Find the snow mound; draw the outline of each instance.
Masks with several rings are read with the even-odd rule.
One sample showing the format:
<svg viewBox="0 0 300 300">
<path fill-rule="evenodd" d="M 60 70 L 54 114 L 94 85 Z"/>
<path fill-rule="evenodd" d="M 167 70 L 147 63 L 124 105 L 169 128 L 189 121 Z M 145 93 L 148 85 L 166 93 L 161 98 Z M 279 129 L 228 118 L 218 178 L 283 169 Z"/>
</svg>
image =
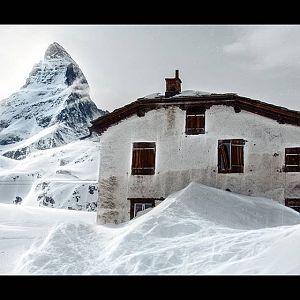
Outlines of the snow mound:
<svg viewBox="0 0 300 300">
<path fill-rule="evenodd" d="M 163 202 L 159 207 L 166 215 L 169 210 L 171 214 L 178 213 L 177 218 L 184 216 L 187 218 L 194 217 L 212 222 L 219 225 L 239 229 L 254 229 L 286 225 L 291 225 L 300 223 L 300 214 L 295 211 L 280 204 L 270 199 L 264 198 L 247 196 L 221 190 L 216 188 L 210 187 L 192 182 L 184 189 L 174 195 L 169 197 L 167 202 Z M 156 214 L 162 215 L 156 209 Z"/>
<path fill-rule="evenodd" d="M 29 207 L 20 205 L 0 204 L 0 274 L 12 273 L 19 259 L 31 246 L 35 241 L 37 239 L 46 241 L 47 236 L 58 224 L 62 224 L 65 222 L 74 224 L 94 224 L 96 219 L 96 213 L 74 211 L 49 208 Z"/>
<path fill-rule="evenodd" d="M 128 222 L 120 225 L 100 226 L 92 225 L 83 219 L 81 223 L 73 221 L 52 226 L 24 254 L 15 266 L 12 273 L 33 274 L 189 274 L 300 274 L 300 259 L 298 252 L 300 245 L 300 214 L 269 199 L 243 196 L 192 183 L 188 187 L 172 195 L 147 213 Z M 6 237 L 14 233 L 5 230 Z M 11 218 L 21 226 L 22 221 Z"/>
</svg>

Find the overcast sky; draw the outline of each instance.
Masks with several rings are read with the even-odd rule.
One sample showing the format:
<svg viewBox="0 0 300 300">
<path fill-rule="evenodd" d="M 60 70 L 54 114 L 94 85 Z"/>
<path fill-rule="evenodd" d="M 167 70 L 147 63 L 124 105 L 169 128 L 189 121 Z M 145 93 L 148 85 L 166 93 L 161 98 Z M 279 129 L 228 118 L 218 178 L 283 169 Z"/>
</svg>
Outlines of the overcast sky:
<svg viewBox="0 0 300 300">
<path fill-rule="evenodd" d="M 196 90 L 220 93 L 231 92 L 300 111 L 300 26 L 288 26 L 280 25 L 274 26 L 196 25 L 52 25 L 0 25 L 0 99 L 6 98 L 22 86 L 35 63 L 42 59 L 47 46 L 55 41 L 62 45 L 79 65 L 89 82 L 91 98 L 99 108 L 110 110 L 120 107 L 148 94 L 165 91 L 165 77 L 173 77 L 175 69 L 179 69 L 182 82 L 182 90 Z"/>
</svg>

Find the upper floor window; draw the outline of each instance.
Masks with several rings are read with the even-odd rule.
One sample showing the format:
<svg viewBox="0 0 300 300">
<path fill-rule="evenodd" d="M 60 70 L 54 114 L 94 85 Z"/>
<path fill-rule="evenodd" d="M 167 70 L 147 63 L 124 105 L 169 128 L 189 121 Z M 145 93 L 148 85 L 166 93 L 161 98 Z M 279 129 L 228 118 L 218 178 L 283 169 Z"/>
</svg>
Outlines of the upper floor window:
<svg viewBox="0 0 300 300">
<path fill-rule="evenodd" d="M 233 139 L 229 140 L 219 140 L 218 143 L 218 172 L 221 173 L 243 173 L 244 171 L 244 147 L 245 141 L 241 139 Z"/>
<path fill-rule="evenodd" d="M 205 134 L 205 111 L 202 109 L 191 108 L 186 111 L 186 128 L 185 133 L 189 135 Z"/>
<path fill-rule="evenodd" d="M 300 147 L 295 147 L 293 148 L 286 148 L 285 151 L 285 171 L 288 172 L 300 172 Z"/>
<path fill-rule="evenodd" d="M 154 142 L 136 142 L 138 143 L 133 143 L 132 162 L 132 175 L 151 175 L 155 174 L 155 160 L 156 146 Z"/>
</svg>

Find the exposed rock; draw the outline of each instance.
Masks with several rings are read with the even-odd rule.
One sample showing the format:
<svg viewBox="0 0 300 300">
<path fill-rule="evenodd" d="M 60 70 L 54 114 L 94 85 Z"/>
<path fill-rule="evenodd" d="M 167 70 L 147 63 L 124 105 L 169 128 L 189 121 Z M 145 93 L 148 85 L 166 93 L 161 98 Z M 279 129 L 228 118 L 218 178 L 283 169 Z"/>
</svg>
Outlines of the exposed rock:
<svg viewBox="0 0 300 300">
<path fill-rule="evenodd" d="M 35 65 L 29 75 L 24 86 L 16 93 L 5 99 L 0 102 L 0 145 L 6 145 L 0 149 L 0 155 L 15 159 L 24 159 L 28 154 L 38 150 L 56 147 L 71 142 L 89 134 L 90 121 L 106 113 L 107 112 L 98 109 L 94 102 L 90 99 L 88 82 L 77 64 L 61 45 L 55 42 L 48 47 L 44 56 L 44 60 Z M 30 142 L 26 141 L 30 138 Z"/>
</svg>

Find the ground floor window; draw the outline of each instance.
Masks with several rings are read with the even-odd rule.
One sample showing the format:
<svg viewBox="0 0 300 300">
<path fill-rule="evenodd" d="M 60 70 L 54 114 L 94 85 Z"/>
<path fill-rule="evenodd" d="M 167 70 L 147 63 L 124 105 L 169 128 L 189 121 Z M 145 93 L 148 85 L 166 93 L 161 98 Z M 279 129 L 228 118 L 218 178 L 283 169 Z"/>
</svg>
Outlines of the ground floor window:
<svg viewBox="0 0 300 300">
<path fill-rule="evenodd" d="M 130 202 L 130 219 L 131 219 L 137 216 L 137 213 L 140 211 L 146 210 L 146 209 L 155 207 L 155 200 L 163 200 L 160 198 L 161 199 L 151 198 L 128 198 L 128 199 Z"/>
<path fill-rule="evenodd" d="M 154 207 L 153 206 L 153 204 L 151 203 L 134 203 L 134 217 L 136 217 L 137 213 L 140 211 L 146 210 L 146 209 Z"/>
<path fill-rule="evenodd" d="M 300 213 L 300 198 L 295 198 L 291 199 L 292 198 L 288 199 L 285 199 L 285 205 L 295 210 Z"/>
</svg>

